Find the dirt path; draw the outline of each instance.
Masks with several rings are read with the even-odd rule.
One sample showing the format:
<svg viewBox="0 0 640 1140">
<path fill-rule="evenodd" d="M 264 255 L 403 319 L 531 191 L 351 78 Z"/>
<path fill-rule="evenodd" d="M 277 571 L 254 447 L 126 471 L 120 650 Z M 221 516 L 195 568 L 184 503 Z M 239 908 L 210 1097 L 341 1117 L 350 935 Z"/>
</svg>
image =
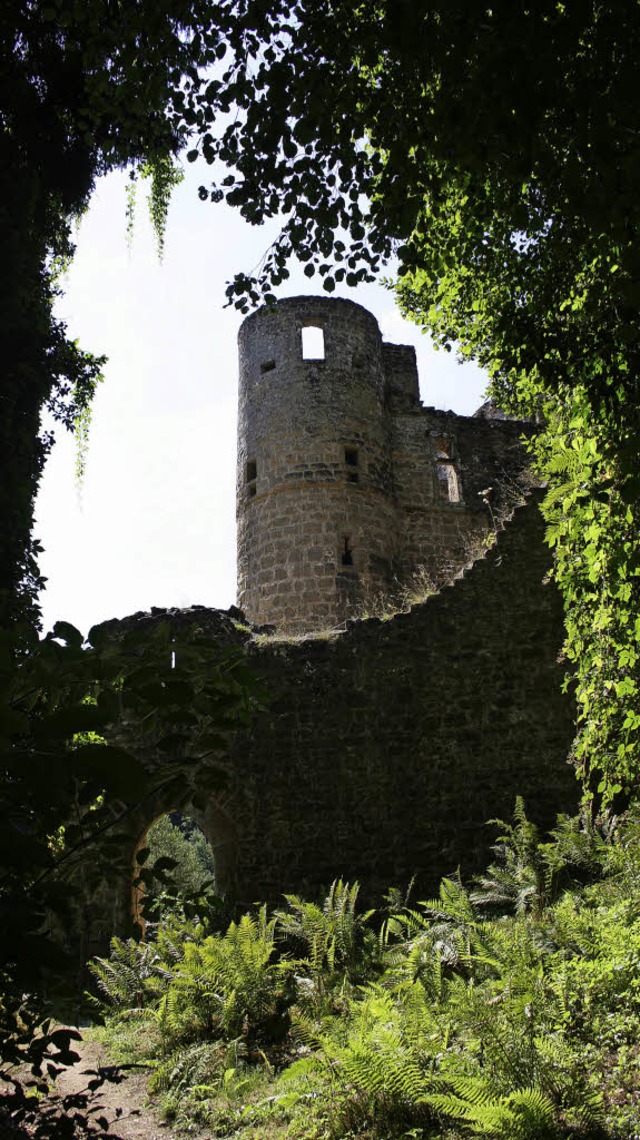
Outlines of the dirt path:
<svg viewBox="0 0 640 1140">
<path fill-rule="evenodd" d="M 92 1094 L 88 1107 L 101 1109 L 95 1116 L 104 1116 L 109 1122 L 110 1128 L 104 1140 L 178 1140 L 177 1133 L 161 1121 L 147 1102 L 147 1090 L 148 1070 L 144 1068 L 125 1070 L 125 1078 L 118 1083 L 106 1082 Z M 85 1092 L 93 1075 L 87 1075 L 86 1070 L 105 1070 L 112 1072 L 118 1068 L 110 1063 L 102 1044 L 89 1038 L 72 1044 L 74 1051 L 80 1054 L 80 1061 L 61 1074 L 57 1081 L 56 1091 L 61 1098 Z M 199 1133 L 201 1140 L 205 1140 L 205 1133 Z"/>
</svg>

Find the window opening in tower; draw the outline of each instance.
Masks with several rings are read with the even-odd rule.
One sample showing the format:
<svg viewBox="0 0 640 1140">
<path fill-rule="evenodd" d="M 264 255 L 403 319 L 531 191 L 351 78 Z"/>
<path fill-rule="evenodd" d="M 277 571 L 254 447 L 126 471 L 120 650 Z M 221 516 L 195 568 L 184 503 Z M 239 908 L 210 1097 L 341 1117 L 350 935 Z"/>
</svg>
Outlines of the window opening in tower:
<svg viewBox="0 0 640 1140">
<path fill-rule="evenodd" d="M 435 465 L 440 497 L 449 502 L 460 502 L 460 492 L 458 476 L 453 461 L 449 460 L 438 460 Z"/>
<path fill-rule="evenodd" d="M 247 493 L 248 497 L 253 497 L 256 495 L 257 483 L 257 463 L 255 459 L 247 460 L 245 472 L 245 480 L 247 487 Z"/>
<path fill-rule="evenodd" d="M 353 483 L 357 483 L 359 479 L 358 467 L 359 465 L 359 456 L 358 449 L 354 447 L 346 447 L 344 453 L 345 463 L 347 467 L 347 480 Z"/>
<path fill-rule="evenodd" d="M 452 450 L 450 441 L 443 437 L 436 437 L 434 441 L 435 447 L 435 467 L 440 497 L 449 502 L 459 502 L 461 498 L 459 479 L 455 463 L 452 457 Z"/>
<path fill-rule="evenodd" d="M 302 327 L 302 356 L 303 360 L 325 360 L 324 334 L 323 328 L 316 325 L 308 325 Z"/>
</svg>

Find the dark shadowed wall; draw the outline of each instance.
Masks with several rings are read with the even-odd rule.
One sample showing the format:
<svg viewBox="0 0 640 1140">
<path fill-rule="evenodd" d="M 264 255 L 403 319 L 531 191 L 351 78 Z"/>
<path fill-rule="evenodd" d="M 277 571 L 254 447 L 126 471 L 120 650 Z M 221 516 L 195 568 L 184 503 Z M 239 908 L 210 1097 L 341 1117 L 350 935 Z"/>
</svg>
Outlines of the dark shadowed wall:
<svg viewBox="0 0 640 1140">
<path fill-rule="evenodd" d="M 242 902 L 279 899 L 284 891 L 315 892 L 338 876 L 361 880 L 367 898 L 380 898 L 390 885 L 404 886 L 415 875 L 420 896 L 434 890 L 441 875 L 460 869 L 466 877 L 484 866 L 494 833 L 484 825 L 491 817 L 510 817 L 517 793 L 523 795 L 529 816 L 544 827 L 553 824 L 557 812 L 575 810 L 578 784 L 566 760 L 573 734 L 573 703 L 561 690 L 564 670 L 558 659 L 562 638 L 561 602 L 553 586 L 544 584 L 549 554 L 543 543 L 543 523 L 534 500 L 519 508 L 490 551 L 450 585 L 408 612 L 387 621 L 355 621 L 342 635 L 293 641 L 252 639 L 233 610 L 229 615 L 200 607 L 143 614 L 109 624 L 113 633 L 158 620 L 196 626 L 225 647 L 245 644 L 250 666 L 264 680 L 270 703 L 232 743 L 224 762 L 228 785 L 197 818 L 216 850 L 221 888 Z M 150 818 L 131 818 L 129 839 L 132 852 Z M 175 805 L 154 803 L 152 817 Z"/>
<path fill-rule="evenodd" d="M 245 898 L 272 898 L 286 890 L 312 890 L 340 875 L 361 880 L 369 895 L 378 896 L 390 885 L 404 885 L 415 873 L 421 892 L 434 889 L 440 876 L 460 868 L 465 876 L 483 867 L 494 832 L 484 826 L 488 818 L 511 816 L 516 794 L 522 794 L 530 817 L 547 827 L 561 810 L 575 810 L 577 783 L 566 759 L 574 731 L 572 701 L 562 693 L 563 667 L 557 662 L 562 639 L 562 606 L 554 587 L 544 584 L 549 555 L 543 544 L 543 524 L 535 502 L 519 509 L 492 549 L 452 584 L 409 612 L 387 621 L 360 621 L 334 639 L 251 646 L 250 661 L 265 679 L 272 700 L 269 710 L 257 718 L 251 733 L 238 742 L 231 759 L 237 893 Z"/>
</svg>

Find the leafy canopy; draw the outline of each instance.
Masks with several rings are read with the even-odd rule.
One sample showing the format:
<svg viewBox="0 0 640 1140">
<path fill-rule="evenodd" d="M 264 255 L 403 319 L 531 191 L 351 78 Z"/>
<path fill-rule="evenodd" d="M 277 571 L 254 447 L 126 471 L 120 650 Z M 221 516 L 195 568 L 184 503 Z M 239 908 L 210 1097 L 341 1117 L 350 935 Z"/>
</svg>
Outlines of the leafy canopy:
<svg viewBox="0 0 640 1140">
<path fill-rule="evenodd" d="M 0 96 L 4 127 L 1 145 L 4 211 L 0 218 L 9 253 L 5 276 L 13 291 L 2 304 L 6 435 L 0 441 L 8 473 L 2 510 L 9 522 L 5 564 L 0 567 L 0 600 L 32 593 L 38 581 L 30 540 L 31 500 L 47 447 L 38 437 L 37 415 L 47 400 L 62 419 L 73 421 L 89 400 L 100 364 L 73 349 L 50 313 L 55 288 L 49 258 L 69 252 L 68 216 L 84 207 L 96 175 L 119 165 L 157 165 L 156 206 L 166 200 L 167 159 L 186 143 L 190 160 L 205 159 L 214 180 L 200 197 L 227 201 L 254 225 L 280 215 L 282 232 L 255 273 L 240 273 L 228 287 L 228 299 L 244 312 L 287 280 L 287 258 L 296 254 L 327 291 L 373 278 L 394 251 L 401 263 L 400 304 L 445 346 L 457 339 L 462 351 L 490 369 L 498 401 L 519 415 L 544 415 L 546 425 L 536 452 L 541 468 L 559 490 L 546 506 L 567 613 L 567 657 L 575 664 L 582 726 L 576 754 L 589 794 L 611 799 L 634 788 L 640 712 L 635 667 L 637 658 L 638 562 L 634 537 L 640 481 L 636 451 L 639 364 L 638 117 L 634 70 L 640 39 L 639 7 L 614 0 L 486 4 L 441 0 L 242 0 L 70 5 L 62 0 L 39 6 L 16 0 L 0 16 L 5 61 Z"/>
<path fill-rule="evenodd" d="M 619 793 L 632 794 L 638 775 L 640 711 L 636 664 L 640 647 L 637 531 L 640 346 L 640 258 L 639 229 L 640 113 L 635 95 L 635 63 L 640 45 L 640 9 L 614 0 L 573 3 L 545 0 L 534 5 L 462 3 L 447 0 L 282 1 L 265 12 L 260 2 L 238 6 L 226 69 L 203 90 L 185 93 L 185 112 L 200 138 L 187 157 L 203 156 L 221 175 L 200 195 L 236 206 L 254 224 L 279 213 L 283 231 L 255 273 L 238 275 L 228 288 L 228 299 L 244 312 L 261 299 L 273 301 L 292 253 L 304 261 L 307 276 L 319 275 L 326 290 L 372 278 L 394 251 L 400 259 L 399 299 L 403 309 L 448 349 L 453 341 L 491 372 L 494 396 L 507 411 L 545 421 L 534 451 L 541 471 L 553 486 L 545 508 L 567 615 L 566 655 L 576 671 L 580 729 L 575 752 L 588 796 L 612 802 Z"/>
<path fill-rule="evenodd" d="M 17 618 L 31 625 L 37 620 L 34 598 L 41 583 L 36 564 L 38 548 L 31 535 L 34 494 L 52 439 L 39 428 L 43 408 L 68 427 L 79 426 L 81 460 L 88 409 L 104 359 L 82 351 L 53 314 L 59 271 L 73 253 L 69 220 L 85 210 L 97 176 L 126 165 L 152 170 L 152 213 L 160 240 L 173 159 L 183 143 L 188 126 L 173 99 L 213 61 L 229 15 L 225 8 L 200 0 L 188 3 L 178 0 L 104 3 L 100 0 L 71 3 L 66 0 L 6 0 L 0 11 L 0 243 L 3 253 L 3 272 L 0 287 L 0 352 L 2 356 L 0 438 L 0 516 L 4 541 L 0 546 L 0 623 L 6 626 Z"/>
</svg>

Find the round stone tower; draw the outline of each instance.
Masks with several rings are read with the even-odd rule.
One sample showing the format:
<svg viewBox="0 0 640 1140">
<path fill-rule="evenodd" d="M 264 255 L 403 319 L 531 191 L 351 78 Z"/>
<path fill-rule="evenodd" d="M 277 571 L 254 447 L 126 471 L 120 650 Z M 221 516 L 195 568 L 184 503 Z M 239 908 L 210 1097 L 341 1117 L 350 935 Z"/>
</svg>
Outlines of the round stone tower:
<svg viewBox="0 0 640 1140">
<path fill-rule="evenodd" d="M 352 301 L 303 296 L 280 301 L 275 307 L 263 308 L 245 319 L 239 333 L 240 372 L 237 489 L 238 549 L 238 604 L 254 624 L 271 624 L 294 632 L 338 625 L 357 609 L 363 599 L 388 589 L 392 580 L 397 541 L 388 417 L 385 412 L 385 374 L 381 335 L 375 317 Z"/>
</svg>

